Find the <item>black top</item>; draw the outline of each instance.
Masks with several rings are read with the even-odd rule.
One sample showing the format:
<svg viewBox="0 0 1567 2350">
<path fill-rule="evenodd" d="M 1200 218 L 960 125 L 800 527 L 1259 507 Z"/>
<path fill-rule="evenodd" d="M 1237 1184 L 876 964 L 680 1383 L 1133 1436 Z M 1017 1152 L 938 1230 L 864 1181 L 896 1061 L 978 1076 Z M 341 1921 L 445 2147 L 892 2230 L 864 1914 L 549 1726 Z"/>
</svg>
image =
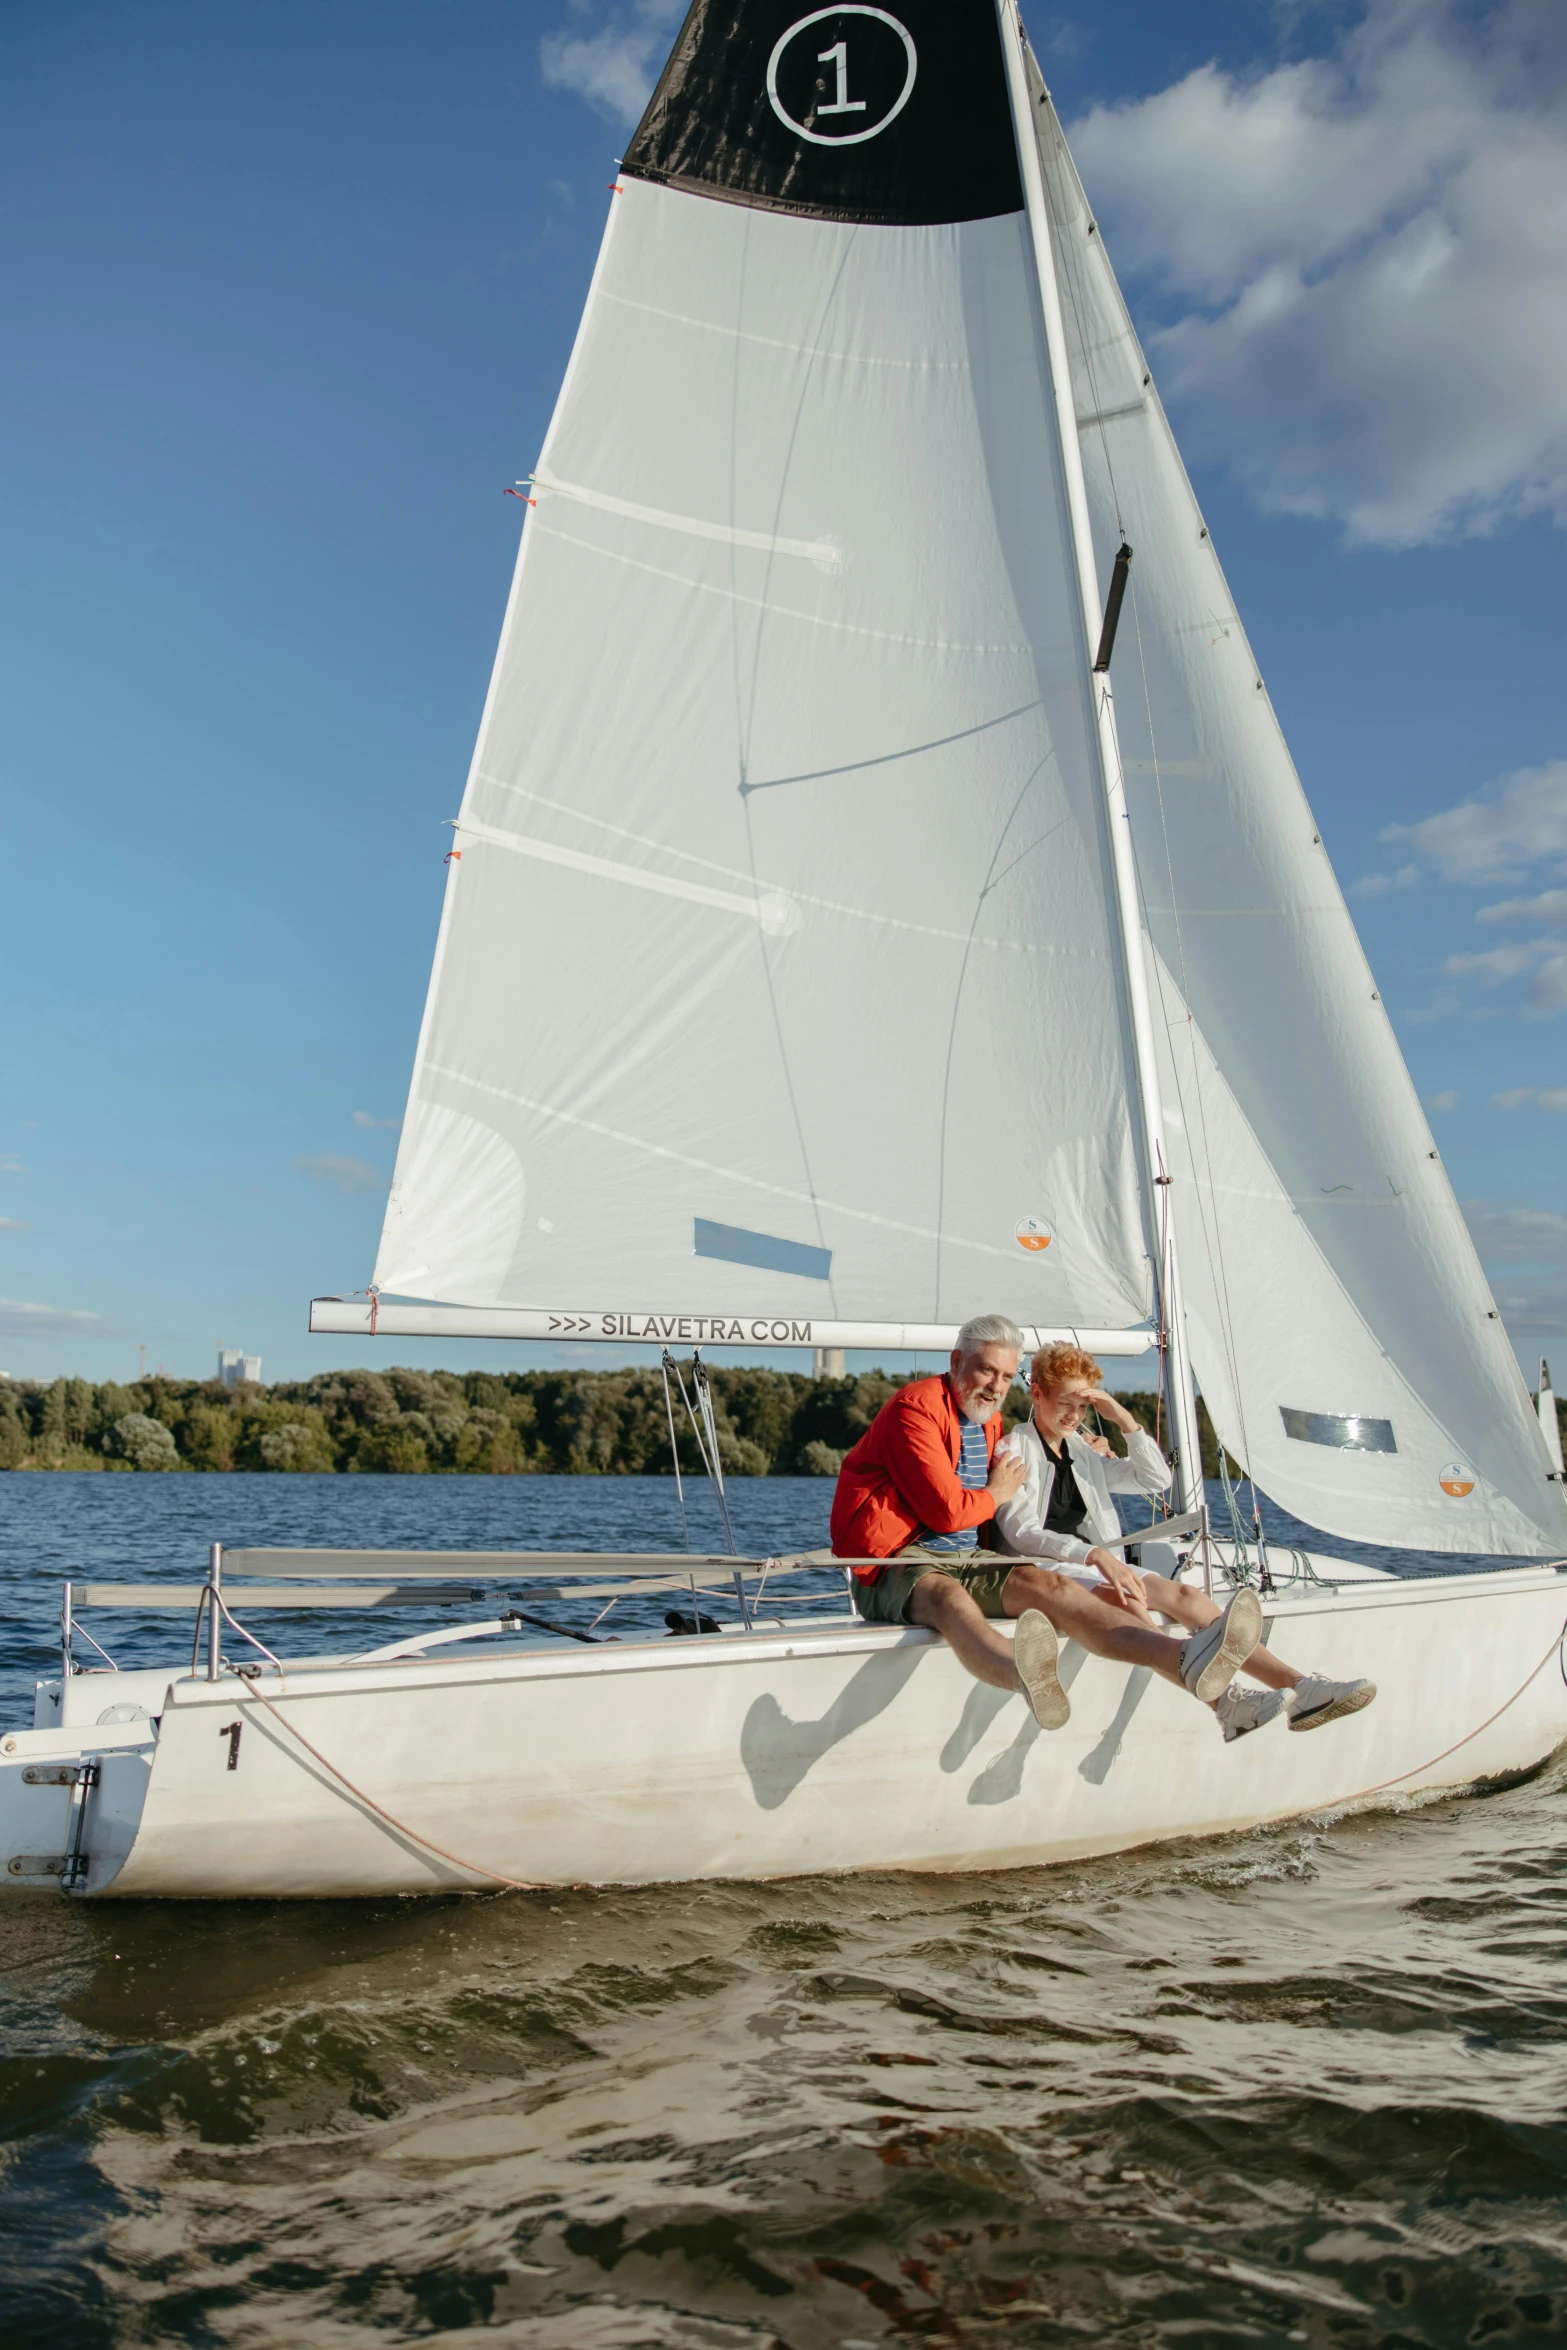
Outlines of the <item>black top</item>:
<svg viewBox="0 0 1567 2350">
<path fill-rule="evenodd" d="M 891 6 L 852 5 L 813 9 L 799 0 L 692 0 L 681 34 L 622 163 L 624 173 L 734 202 L 817 217 L 879 225 L 915 225 L 964 221 L 1021 211 L 1023 197 L 994 0 L 892 0 Z"/>
<path fill-rule="evenodd" d="M 1074 1466 L 1064 1444 L 1058 1455 L 1046 1441 L 1044 1449 L 1055 1471 L 1044 1524 L 1049 1533 L 1081 1538 L 1085 1530 L 1086 1508 L 1075 1474 Z"/>
</svg>

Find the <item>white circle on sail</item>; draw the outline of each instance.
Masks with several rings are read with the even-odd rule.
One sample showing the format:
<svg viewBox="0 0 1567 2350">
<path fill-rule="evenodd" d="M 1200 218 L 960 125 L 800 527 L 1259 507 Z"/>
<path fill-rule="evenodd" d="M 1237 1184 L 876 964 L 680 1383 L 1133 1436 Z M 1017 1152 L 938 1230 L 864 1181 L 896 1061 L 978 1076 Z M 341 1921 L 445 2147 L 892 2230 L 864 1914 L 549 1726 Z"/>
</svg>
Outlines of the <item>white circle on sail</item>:
<svg viewBox="0 0 1567 2350">
<path fill-rule="evenodd" d="M 767 92 L 774 112 L 791 131 L 809 143 L 832 147 L 863 143 L 881 133 L 900 113 L 911 95 L 917 73 L 917 54 L 912 36 L 901 22 L 885 10 L 864 4 L 820 9 L 795 22 L 781 35 L 770 56 L 767 74 Z M 872 125 L 832 134 L 812 129 L 789 113 L 778 92 L 777 77 L 783 54 L 796 37 L 829 19 L 841 19 L 847 15 L 873 20 L 890 28 L 902 41 L 907 61 L 904 85 L 892 105 Z M 834 98 L 817 110 L 817 121 L 828 115 L 849 119 L 868 110 L 866 102 L 852 96 L 847 42 L 839 41 L 815 60 L 832 67 L 834 75 Z"/>
</svg>

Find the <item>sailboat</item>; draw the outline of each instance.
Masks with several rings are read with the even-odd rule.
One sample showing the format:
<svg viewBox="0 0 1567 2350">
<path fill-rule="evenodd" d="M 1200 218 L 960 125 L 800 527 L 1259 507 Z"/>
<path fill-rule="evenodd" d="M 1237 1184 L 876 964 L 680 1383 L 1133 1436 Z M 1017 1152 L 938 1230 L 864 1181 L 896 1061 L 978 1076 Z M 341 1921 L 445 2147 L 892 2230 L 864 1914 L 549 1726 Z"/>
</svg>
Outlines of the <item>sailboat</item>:
<svg viewBox="0 0 1567 2350">
<path fill-rule="evenodd" d="M 1020 1867 L 1356 1804 L 1399 1802 L 1534 1769 L 1567 1737 L 1567 1515 L 1559 1453 L 1542 1433 L 1305 798 L 1014 0 L 906 0 L 802 10 L 799 0 L 695 0 L 617 176 L 580 328 L 527 499 L 518 563 L 460 814 L 394 1181 L 369 1291 L 313 1303 L 311 1328 L 376 1344 L 409 1336 L 794 1349 L 946 1350 L 967 1315 L 996 1309 L 1111 1360 L 1157 1351 L 1176 1475 L 1165 1552 L 1215 1587 L 1261 1580 L 1273 1645 L 1306 1665 L 1376 1678 L 1379 1703 L 1321 1736 L 1222 1743 L 1207 1712 L 1146 1673 L 1068 1652 L 1071 1724 L 1044 1736 L 1020 1699 L 973 1683 L 928 1631 L 861 1623 L 840 1593 L 791 1612 L 779 1594 L 822 1590 L 823 1561 L 215 1551 L 201 1585 L 70 1586 L 62 1673 L 41 1685 L 33 1726 L 0 1736 L 0 1823 L 10 1883 L 97 1896 L 374 1894 L 864 1869 Z M 1326 1537 L 1408 1553 L 1409 1576 L 1265 1549 L 1204 1519 L 1196 1386 L 1227 1453 L 1260 1488 Z M 532 1630 L 540 1578 L 565 1591 L 734 1593 L 723 1635 L 567 1643 Z M 405 1606 L 416 1596 L 485 1615 L 365 1650 L 280 1655 L 276 1609 Z M 71 1641 L 113 1603 L 198 1609 L 192 1665 L 85 1671 Z"/>
</svg>

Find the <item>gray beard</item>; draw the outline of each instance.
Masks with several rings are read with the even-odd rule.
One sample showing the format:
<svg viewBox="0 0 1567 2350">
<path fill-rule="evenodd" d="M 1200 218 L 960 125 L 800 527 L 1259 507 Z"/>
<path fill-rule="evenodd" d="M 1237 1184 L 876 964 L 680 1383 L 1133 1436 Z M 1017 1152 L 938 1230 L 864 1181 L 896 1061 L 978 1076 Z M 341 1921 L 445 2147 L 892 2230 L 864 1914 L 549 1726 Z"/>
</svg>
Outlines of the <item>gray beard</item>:
<svg viewBox="0 0 1567 2350">
<path fill-rule="evenodd" d="M 968 1394 L 954 1384 L 954 1394 L 962 1416 L 972 1423 L 983 1426 L 994 1416 L 998 1407 L 992 1404 L 980 1404 L 973 1402 Z"/>
</svg>

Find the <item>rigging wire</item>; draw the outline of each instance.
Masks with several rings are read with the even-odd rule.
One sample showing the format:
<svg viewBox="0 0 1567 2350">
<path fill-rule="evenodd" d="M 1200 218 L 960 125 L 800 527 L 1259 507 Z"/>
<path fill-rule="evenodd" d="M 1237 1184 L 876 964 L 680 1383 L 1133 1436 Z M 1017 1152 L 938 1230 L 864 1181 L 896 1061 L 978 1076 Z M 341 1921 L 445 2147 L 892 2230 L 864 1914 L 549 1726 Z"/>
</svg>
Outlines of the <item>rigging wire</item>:
<svg viewBox="0 0 1567 2350">
<path fill-rule="evenodd" d="M 666 1346 L 662 1351 L 661 1370 L 672 1457 L 682 1522 L 684 1549 L 690 1555 L 691 1543 L 688 1516 L 685 1501 L 670 1387 L 670 1374 L 677 1369 L 670 1351 Z"/>
<path fill-rule="evenodd" d="M 693 1349 L 692 1384 L 698 1403 L 694 1409 L 678 1364 L 666 1348 L 663 1359 L 674 1373 L 703 1465 L 713 1484 L 731 1558 L 740 1558 L 729 1512 L 708 1371 L 698 1348 Z M 737 1564 L 733 1574 L 734 1591 L 744 1629 L 752 1629 L 753 1620 L 751 1604 L 745 1590 L 743 1573 Z M 694 1607 L 697 1592 L 693 1576 L 691 1586 Z"/>
</svg>

